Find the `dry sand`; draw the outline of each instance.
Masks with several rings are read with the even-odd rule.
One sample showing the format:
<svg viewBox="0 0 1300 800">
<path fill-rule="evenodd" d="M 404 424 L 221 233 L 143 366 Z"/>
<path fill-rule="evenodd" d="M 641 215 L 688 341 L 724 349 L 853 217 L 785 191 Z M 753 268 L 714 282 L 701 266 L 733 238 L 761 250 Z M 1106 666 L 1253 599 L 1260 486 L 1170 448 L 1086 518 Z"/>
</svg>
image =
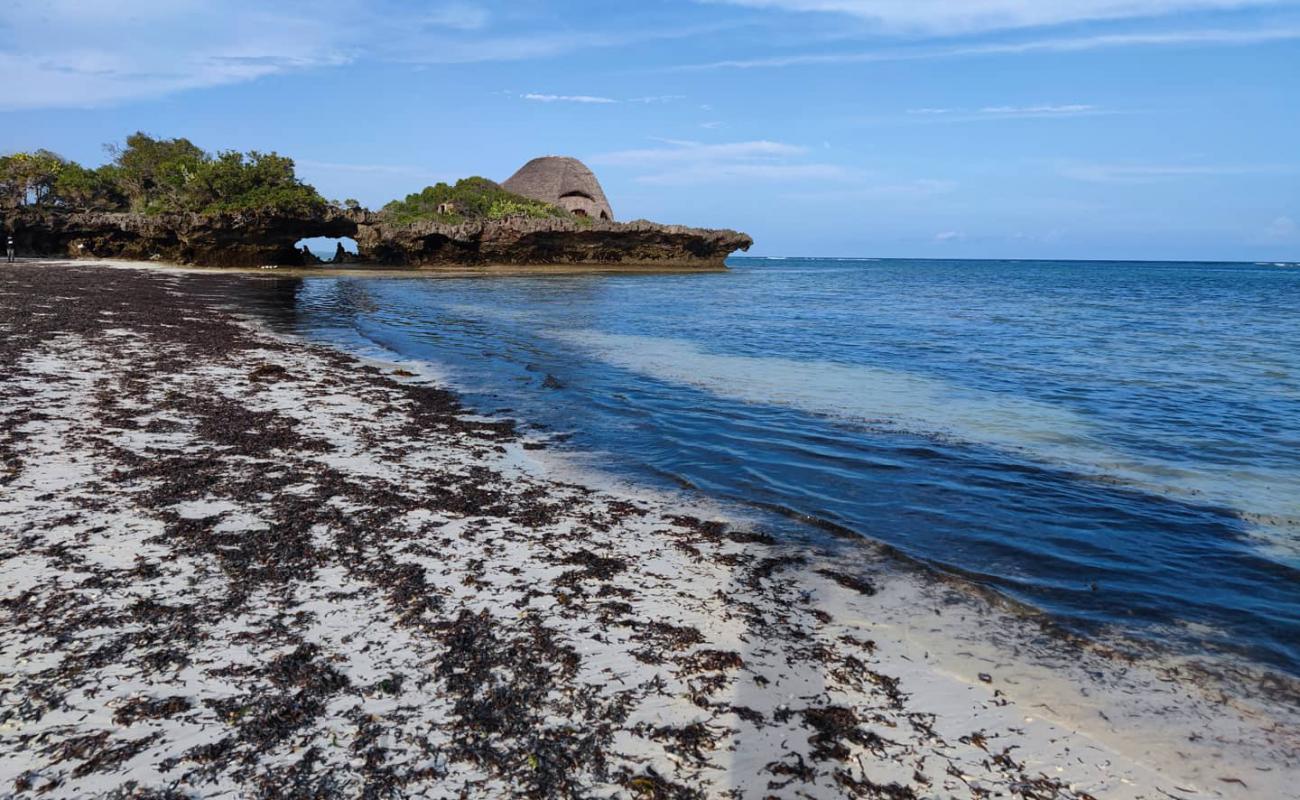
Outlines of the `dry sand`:
<svg viewBox="0 0 1300 800">
<path fill-rule="evenodd" d="M 1126 657 L 1065 636 L 960 584 L 903 566 L 870 543 L 786 544 L 690 499 L 579 479 L 507 421 L 476 418 L 412 365 L 365 363 L 341 353 L 274 335 L 204 299 L 222 282 L 259 280 L 255 276 L 33 262 L 0 268 L 0 797 L 455 797 L 1282 798 L 1299 796 L 1295 689 L 1240 675 L 1230 696 L 1198 669 Z"/>
</svg>

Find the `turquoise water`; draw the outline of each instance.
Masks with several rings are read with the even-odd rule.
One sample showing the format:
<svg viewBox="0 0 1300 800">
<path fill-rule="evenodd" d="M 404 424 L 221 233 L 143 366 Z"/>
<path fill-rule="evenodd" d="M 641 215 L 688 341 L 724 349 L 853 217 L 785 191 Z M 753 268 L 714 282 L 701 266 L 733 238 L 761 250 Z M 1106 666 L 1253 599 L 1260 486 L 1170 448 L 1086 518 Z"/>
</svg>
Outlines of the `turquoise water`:
<svg viewBox="0 0 1300 800">
<path fill-rule="evenodd" d="M 1045 610 L 1073 629 L 1141 637 L 1191 652 L 1227 652 L 1300 675 L 1300 270 L 1258 265 L 1169 263 L 884 261 L 741 258 L 728 273 L 467 278 L 327 278 L 293 282 L 284 326 L 351 347 L 376 347 L 439 364 L 479 410 L 507 412 L 562 437 L 565 447 L 597 453 L 602 467 L 638 479 L 671 483 L 883 541 L 940 569 L 956 572 Z"/>
</svg>

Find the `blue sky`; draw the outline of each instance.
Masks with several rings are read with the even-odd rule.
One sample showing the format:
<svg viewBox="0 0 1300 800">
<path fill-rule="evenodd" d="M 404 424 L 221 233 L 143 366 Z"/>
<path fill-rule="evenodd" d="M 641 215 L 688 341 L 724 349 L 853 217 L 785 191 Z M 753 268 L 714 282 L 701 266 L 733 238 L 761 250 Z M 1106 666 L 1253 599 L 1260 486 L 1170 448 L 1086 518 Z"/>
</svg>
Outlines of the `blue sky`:
<svg viewBox="0 0 1300 800">
<path fill-rule="evenodd" d="M 0 152 L 43 146 L 89 164 L 105 160 L 102 146 L 138 129 L 160 136 L 187 136 L 203 147 L 274 150 L 296 158 L 300 174 L 332 198 L 354 197 L 373 207 L 433 182 L 478 173 L 501 181 L 531 156 L 552 153 L 577 155 L 598 171 L 618 217 L 740 228 L 756 236 L 755 255 L 1300 260 L 1300 0 L 738 0 L 357 2 L 353 0 L 8 0 L 0 8 Z"/>
</svg>

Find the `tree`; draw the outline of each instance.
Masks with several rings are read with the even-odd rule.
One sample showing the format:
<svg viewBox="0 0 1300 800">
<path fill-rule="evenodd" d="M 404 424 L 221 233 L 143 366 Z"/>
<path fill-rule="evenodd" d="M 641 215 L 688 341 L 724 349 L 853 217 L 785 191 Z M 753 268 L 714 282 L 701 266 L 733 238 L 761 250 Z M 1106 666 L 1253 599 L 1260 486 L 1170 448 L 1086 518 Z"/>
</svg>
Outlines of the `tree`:
<svg viewBox="0 0 1300 800">
<path fill-rule="evenodd" d="M 128 209 L 138 213 L 209 213 L 263 210 L 303 214 L 320 212 L 327 204 L 317 191 L 297 178 L 293 160 L 274 153 L 224 151 L 211 156 L 185 138 L 156 139 L 140 131 L 128 137 L 124 146 L 108 146 L 113 162 L 92 170 L 43 150 L 0 157 L 0 208 L 37 204 L 77 209 L 112 210 Z"/>
<path fill-rule="evenodd" d="M 313 188 L 296 178 L 294 160 L 272 153 L 225 151 L 200 165 L 189 201 L 190 210 L 200 210 L 208 212 L 254 210 L 274 210 L 284 212 L 308 213 L 322 209 L 328 204 Z"/>
<path fill-rule="evenodd" d="M 56 154 L 44 149 L 29 153 L 22 152 L 0 157 L 0 204 L 9 207 L 43 204 L 48 200 L 60 173 L 68 162 Z"/>
<path fill-rule="evenodd" d="M 114 157 L 117 186 L 126 198 L 132 211 L 152 212 L 178 210 L 185 205 L 183 197 L 200 166 L 209 156 L 186 138 L 155 139 L 141 131 L 127 137 L 124 148 L 111 144 L 106 148 Z"/>
<path fill-rule="evenodd" d="M 53 195 L 57 203 L 71 208 L 101 210 L 119 210 L 126 207 L 127 200 L 120 188 L 118 170 L 114 165 L 104 165 L 97 169 L 88 169 L 74 162 L 68 162 L 63 168 L 54 184 Z"/>
</svg>

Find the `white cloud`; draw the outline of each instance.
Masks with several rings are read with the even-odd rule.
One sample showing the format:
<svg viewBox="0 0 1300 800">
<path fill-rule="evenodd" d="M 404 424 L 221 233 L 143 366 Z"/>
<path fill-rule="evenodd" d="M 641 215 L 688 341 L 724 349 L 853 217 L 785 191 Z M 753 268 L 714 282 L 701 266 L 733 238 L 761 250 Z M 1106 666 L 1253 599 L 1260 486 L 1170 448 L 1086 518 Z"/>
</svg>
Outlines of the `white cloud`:
<svg viewBox="0 0 1300 800">
<path fill-rule="evenodd" d="M 662 140 L 667 147 L 625 150 L 595 156 L 590 159 L 593 163 L 612 165 L 636 165 L 693 162 L 741 161 L 796 156 L 807 153 L 806 147 L 764 140 L 717 144 L 706 144 L 692 141 L 672 140 Z"/>
<path fill-rule="evenodd" d="M 934 239 L 938 242 L 944 242 L 957 241 L 964 238 L 964 234 L 957 231 L 944 231 L 935 235 Z"/>
<path fill-rule="evenodd" d="M 840 166 L 829 164 L 776 164 L 708 163 L 694 166 L 690 169 L 671 170 L 655 174 L 640 176 L 636 180 L 641 183 L 657 185 L 696 185 L 705 183 L 762 181 L 766 182 L 809 181 L 845 181 L 854 179 L 854 173 Z"/>
<path fill-rule="evenodd" d="M 1208 29 L 1050 38 L 1027 41 L 917 48 L 830 53 L 812 53 L 750 59 L 735 59 L 677 66 L 674 71 L 689 71 L 719 69 L 749 69 L 863 63 L 880 63 L 1050 52 L 1079 52 L 1103 49 L 1150 46 L 1242 46 L 1300 39 L 1300 27 L 1270 27 L 1254 29 Z"/>
<path fill-rule="evenodd" d="M 870 175 L 860 175 L 853 185 L 808 191 L 788 192 L 785 197 L 821 203 L 859 202 L 865 200 L 886 200 L 894 202 L 927 200 L 954 192 L 959 188 L 959 184 L 951 180 L 932 179 L 896 180 L 874 180 Z"/>
<path fill-rule="evenodd" d="M 1300 226 L 1291 218 L 1287 216 L 1280 216 L 1271 222 L 1265 229 L 1265 238 L 1272 241 L 1288 241 L 1296 239 L 1300 233 Z"/>
<path fill-rule="evenodd" d="M 1064 105 L 1007 106 L 984 107 L 979 110 L 981 114 L 993 115 L 1006 117 L 1011 116 L 1021 117 L 1026 116 L 1070 116 L 1084 114 L 1093 114 L 1101 111 L 1096 106 L 1083 104 Z"/>
<path fill-rule="evenodd" d="M 520 96 L 526 100 L 547 103 L 554 103 L 558 102 L 584 104 L 614 104 L 620 101 L 611 98 L 585 95 L 564 95 L 533 93 L 528 93 Z"/>
<path fill-rule="evenodd" d="M 646 41 L 682 39 L 711 34 L 733 27 L 729 25 L 661 25 L 614 30 L 550 29 L 540 28 L 517 34 L 507 33 L 479 36 L 411 36 L 395 29 L 392 41 L 384 41 L 379 49 L 380 55 L 390 60 L 414 64 L 444 64 L 526 60 L 551 57 L 577 51 L 623 47 Z"/>
<path fill-rule="evenodd" d="M 0 4 L 0 111 L 40 108 L 98 107 L 190 90 L 251 81 L 286 72 L 339 66 L 367 59 L 422 65 L 546 58 L 578 50 L 619 47 L 650 40 L 683 38 L 715 32 L 728 26 L 647 25 L 611 30 L 585 30 L 543 18 L 521 21 L 514 4 L 495 17 L 484 3 L 461 1 L 417 4 L 384 0 L 359 5 L 352 0 L 277 0 L 276 4 L 250 0 L 3 0 Z M 668 98 L 638 98 L 637 102 L 666 102 Z"/>
<path fill-rule="evenodd" d="M 627 101 L 631 103 L 654 104 L 670 103 L 685 99 L 685 95 L 661 95 L 657 96 L 649 96 L 633 98 Z"/>
<path fill-rule="evenodd" d="M 489 12 L 484 7 L 465 3 L 449 3 L 444 5 L 435 7 L 426 12 L 418 21 L 428 26 L 449 28 L 460 30 L 478 30 L 487 26 L 490 18 Z"/>
<path fill-rule="evenodd" d="M 594 164 L 612 166 L 637 167 L 652 170 L 635 178 L 638 182 L 660 185 L 692 185 L 704 183 L 774 181 L 796 182 L 803 181 L 849 181 L 861 178 L 857 171 L 835 164 L 803 162 L 799 159 L 809 152 L 807 147 L 765 140 L 712 144 L 679 140 L 661 140 L 665 146 L 618 151 L 594 156 L 588 160 Z"/>
<path fill-rule="evenodd" d="M 1278 4 L 1279 0 L 704 0 L 742 6 L 802 12 L 831 12 L 860 18 L 890 32 L 953 34 L 1052 25 L 1077 22 L 1163 16 L 1188 11 L 1229 10 Z"/>
<path fill-rule="evenodd" d="M 159 0 L 138 0 L 129 8 L 103 0 L 9 0 L 0 6 L 0 28 L 4 33 L 6 52 L 0 52 L 1 111 L 40 107 L 96 106 L 178 91 L 247 81 L 281 72 L 346 63 L 351 56 L 327 15 L 295 13 L 291 2 L 271 8 L 246 0 L 232 0 L 227 6 L 193 0 L 172 3 Z"/>
<path fill-rule="evenodd" d="M 448 176 L 422 167 L 411 165 L 363 164 L 330 162 L 296 159 L 295 164 L 303 171 L 374 175 L 386 176 L 388 175 L 427 178 L 436 178 L 440 180 L 447 180 Z"/>
<path fill-rule="evenodd" d="M 1093 105 L 1085 104 L 1062 104 L 1064 105 L 994 106 L 987 106 L 974 110 L 955 108 L 916 108 L 906 110 L 908 115 L 945 122 L 964 122 L 985 119 L 1053 118 L 1060 117 L 1087 116 L 1112 113 Z"/>
<path fill-rule="evenodd" d="M 1076 180 L 1097 183 L 1137 184 L 1184 178 L 1228 176 L 1282 175 L 1300 172 L 1300 167 L 1276 164 L 1252 165 L 1230 164 L 1135 164 L 1066 163 L 1057 169 L 1062 176 Z"/>
<path fill-rule="evenodd" d="M 527 93 L 519 96 L 526 100 L 549 103 L 560 102 L 587 104 L 611 104 L 624 103 L 643 104 L 647 105 L 669 103 L 684 98 L 680 95 L 670 95 L 639 97 L 622 100 L 602 96 L 580 95 L 564 95 L 540 93 Z"/>
</svg>

